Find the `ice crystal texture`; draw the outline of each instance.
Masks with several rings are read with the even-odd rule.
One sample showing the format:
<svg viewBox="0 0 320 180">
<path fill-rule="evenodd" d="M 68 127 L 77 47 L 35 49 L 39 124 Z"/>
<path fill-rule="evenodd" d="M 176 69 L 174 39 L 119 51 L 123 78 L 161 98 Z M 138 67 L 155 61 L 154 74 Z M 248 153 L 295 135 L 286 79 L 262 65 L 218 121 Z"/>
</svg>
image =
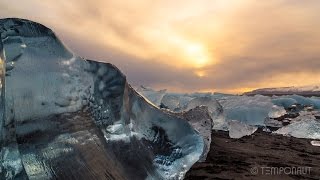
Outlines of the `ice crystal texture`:
<svg viewBox="0 0 320 180">
<path fill-rule="evenodd" d="M 0 24 L 0 32 L 1 36 L 0 47 L 1 102 L 0 107 L 0 151 L 0 179 L 182 179 L 185 173 L 196 161 L 205 156 L 203 138 L 183 117 L 170 112 L 164 111 L 150 104 L 127 84 L 126 78 L 116 67 L 111 64 L 82 59 L 69 51 L 51 30 L 37 23 L 26 20 L 16 19 L 1 19 Z"/>
</svg>

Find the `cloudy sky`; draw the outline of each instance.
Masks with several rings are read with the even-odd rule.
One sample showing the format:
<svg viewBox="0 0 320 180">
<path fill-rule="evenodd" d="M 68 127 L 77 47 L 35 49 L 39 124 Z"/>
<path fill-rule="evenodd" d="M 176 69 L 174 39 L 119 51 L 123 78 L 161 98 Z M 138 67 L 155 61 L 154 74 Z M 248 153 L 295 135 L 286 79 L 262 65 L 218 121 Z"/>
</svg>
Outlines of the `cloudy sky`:
<svg viewBox="0 0 320 180">
<path fill-rule="evenodd" d="M 144 85 L 160 89 L 166 88 L 172 91 L 190 92 L 195 91 L 214 91 L 238 93 L 257 88 L 266 87 L 293 86 L 320 84 L 320 1 L 316 0 L 303 1 L 299 0 L 270 0 L 266 1 L 258 0 L 152 0 L 67 0 L 30 0 L 26 1 L 16 0 L 0 0 L 0 17 L 19 17 L 39 22 L 53 29 L 71 50 L 83 57 L 96 60 L 110 62 L 118 66 L 126 75 L 130 83 L 135 86 Z"/>
</svg>

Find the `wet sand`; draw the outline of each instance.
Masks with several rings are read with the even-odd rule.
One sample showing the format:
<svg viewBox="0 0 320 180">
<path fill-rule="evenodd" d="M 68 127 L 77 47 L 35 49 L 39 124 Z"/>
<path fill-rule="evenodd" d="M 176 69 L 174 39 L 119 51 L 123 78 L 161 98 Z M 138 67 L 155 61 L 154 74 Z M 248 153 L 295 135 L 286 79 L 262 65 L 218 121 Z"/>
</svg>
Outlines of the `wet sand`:
<svg viewBox="0 0 320 180">
<path fill-rule="evenodd" d="M 205 162 L 195 164 L 185 176 L 185 180 L 216 179 L 244 179 L 265 180 L 306 179 L 320 180 L 320 147 L 310 145 L 311 139 L 302 139 L 267 133 L 259 129 L 259 130 L 252 135 L 244 137 L 240 139 L 229 139 L 228 132 L 218 131 L 213 131 L 212 138 L 211 149 Z"/>
</svg>

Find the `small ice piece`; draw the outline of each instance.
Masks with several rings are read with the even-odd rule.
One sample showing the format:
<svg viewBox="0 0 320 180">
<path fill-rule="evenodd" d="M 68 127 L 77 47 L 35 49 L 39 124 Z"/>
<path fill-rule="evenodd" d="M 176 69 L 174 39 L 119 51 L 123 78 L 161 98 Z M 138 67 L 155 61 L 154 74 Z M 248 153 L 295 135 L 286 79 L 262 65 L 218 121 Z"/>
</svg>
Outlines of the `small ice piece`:
<svg viewBox="0 0 320 180">
<path fill-rule="evenodd" d="M 263 131 L 268 133 L 272 132 L 269 128 L 265 127 L 263 127 Z"/>
<path fill-rule="evenodd" d="M 305 111 L 300 111 L 299 114 L 299 116 L 295 118 L 291 119 L 293 123 L 294 122 L 309 120 L 316 120 L 316 117 L 315 116 L 320 113 L 317 111 L 309 111 L 303 110 Z"/>
<path fill-rule="evenodd" d="M 283 127 L 283 123 L 280 121 L 270 118 L 266 118 L 265 120 L 265 124 L 266 126 L 275 127 Z"/>
<path fill-rule="evenodd" d="M 320 122 L 314 119 L 302 119 L 304 120 L 297 121 L 290 124 L 281 128 L 274 132 L 274 133 L 279 134 L 292 136 L 298 138 L 318 139 L 320 139 Z"/>
<path fill-rule="evenodd" d="M 274 105 L 273 105 L 271 110 L 268 114 L 269 117 L 272 118 L 277 118 L 282 116 L 286 114 L 287 113 L 285 109 L 283 109 L 285 108 L 280 106 Z"/>
<path fill-rule="evenodd" d="M 311 145 L 315 146 L 319 146 L 320 148 L 320 141 L 314 140 L 310 142 L 311 144 Z"/>
<path fill-rule="evenodd" d="M 123 125 L 119 123 L 120 124 L 116 124 L 108 126 L 106 130 L 110 133 L 116 133 L 120 131 L 123 127 Z"/>
<path fill-rule="evenodd" d="M 246 136 L 248 136 L 254 133 L 258 128 L 256 126 L 252 126 L 248 125 L 236 120 L 231 120 L 229 123 L 229 137 L 237 139 Z"/>
</svg>

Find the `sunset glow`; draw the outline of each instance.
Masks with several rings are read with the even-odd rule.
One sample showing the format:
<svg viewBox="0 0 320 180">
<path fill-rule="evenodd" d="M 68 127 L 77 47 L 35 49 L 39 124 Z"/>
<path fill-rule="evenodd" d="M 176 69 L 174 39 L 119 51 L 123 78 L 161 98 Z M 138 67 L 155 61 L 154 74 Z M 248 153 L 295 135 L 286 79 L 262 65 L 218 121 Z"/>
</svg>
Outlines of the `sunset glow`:
<svg viewBox="0 0 320 180">
<path fill-rule="evenodd" d="M 15 0 L 2 0 L 0 4 L 1 8 L 0 17 L 17 17 L 29 19 L 39 22 L 53 29 L 69 48 L 84 57 L 114 63 L 126 74 L 130 83 L 134 86 L 143 85 L 187 92 L 206 90 L 228 92 L 241 92 L 257 88 L 283 86 L 320 84 L 320 50 L 320 33 L 319 13 L 320 1 L 297 1 L 283 0 L 258 1 L 248 0 L 241 1 L 183 0 L 171 1 L 167 0 L 153 1 L 142 0 L 138 2 L 112 0 L 106 1 L 98 0 L 93 3 L 85 0 L 51 1 L 29 0 L 28 2 Z"/>
<path fill-rule="evenodd" d="M 205 52 L 203 47 L 201 45 L 197 44 L 189 44 L 191 45 L 187 45 L 186 48 L 185 53 L 187 57 L 186 58 L 190 59 L 190 62 L 196 67 L 200 68 L 204 66 L 208 63 L 210 62 L 208 57 Z"/>
</svg>

